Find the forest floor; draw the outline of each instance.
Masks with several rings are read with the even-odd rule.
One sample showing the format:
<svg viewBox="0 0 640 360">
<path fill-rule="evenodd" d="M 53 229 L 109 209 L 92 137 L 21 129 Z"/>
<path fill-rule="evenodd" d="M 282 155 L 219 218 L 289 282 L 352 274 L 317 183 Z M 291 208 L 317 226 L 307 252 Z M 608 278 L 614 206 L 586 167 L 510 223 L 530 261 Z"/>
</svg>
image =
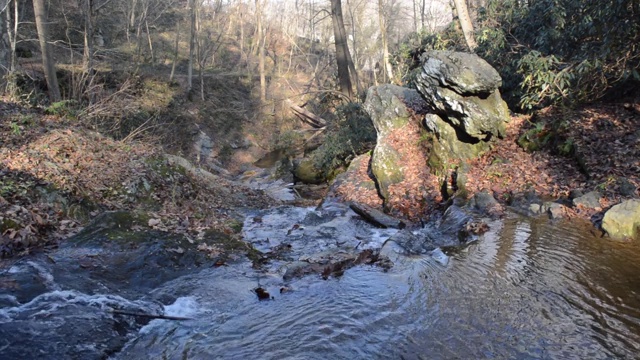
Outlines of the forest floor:
<svg viewBox="0 0 640 360">
<path fill-rule="evenodd" d="M 566 217 L 579 217 L 595 220 L 607 209 L 625 199 L 640 196 L 640 102 L 624 104 L 593 104 L 574 110 L 560 110 L 556 108 L 549 108 L 539 111 L 533 116 L 514 116 L 508 125 L 505 139 L 498 141 L 490 151 L 471 163 L 467 181 L 467 188 L 472 193 L 489 189 L 497 200 L 507 204 L 517 194 L 533 190 L 537 195 L 554 200 L 571 199 L 595 190 L 600 194 L 600 206 L 589 208 L 581 206 L 569 206 L 564 209 Z M 521 145 L 536 147 L 533 151 L 526 152 Z"/>
<path fill-rule="evenodd" d="M 122 210 L 132 212 L 143 212 L 148 218 L 148 228 L 181 233 L 196 239 L 210 229 L 237 236 L 243 220 L 236 210 L 246 208 L 261 208 L 272 205 L 276 202 L 260 192 L 251 190 L 222 177 L 207 173 L 203 179 L 168 161 L 159 145 L 140 141 L 118 141 L 88 129 L 75 119 L 45 113 L 44 109 L 27 107 L 0 97 L 0 257 L 25 254 L 36 248 L 54 246 L 61 240 L 78 232 L 93 218 L 105 211 Z"/>
<path fill-rule="evenodd" d="M 467 196 L 483 191 L 488 191 L 504 206 L 514 205 L 523 196 L 540 201 L 557 201 L 564 205 L 562 211 L 565 218 L 582 218 L 597 223 L 607 209 L 623 200 L 640 196 L 640 101 L 636 100 L 626 103 L 604 103 L 588 105 L 574 110 L 546 108 L 530 116 L 521 115 L 513 116 L 507 126 L 506 137 L 494 141 L 490 150 L 477 159 L 469 162 L 465 175 Z M 399 187 L 400 194 L 395 196 L 394 205 L 409 220 L 423 219 L 442 210 L 446 203 L 441 190 L 442 177 L 429 174 L 415 166 L 417 161 L 424 162 L 424 156 L 413 150 L 405 162 L 414 164 L 410 182 Z M 359 161 L 356 169 L 336 189 L 335 195 L 346 201 L 356 201 L 378 208 L 382 208 L 382 201 L 374 187 L 363 188 L 362 184 L 371 183 L 367 159 Z M 579 201 L 574 207 L 572 199 L 596 190 L 599 199 L 597 203 L 586 206 Z M 424 191 L 411 192 L 418 200 L 405 195 L 408 189 L 415 189 L 416 185 Z"/>
</svg>

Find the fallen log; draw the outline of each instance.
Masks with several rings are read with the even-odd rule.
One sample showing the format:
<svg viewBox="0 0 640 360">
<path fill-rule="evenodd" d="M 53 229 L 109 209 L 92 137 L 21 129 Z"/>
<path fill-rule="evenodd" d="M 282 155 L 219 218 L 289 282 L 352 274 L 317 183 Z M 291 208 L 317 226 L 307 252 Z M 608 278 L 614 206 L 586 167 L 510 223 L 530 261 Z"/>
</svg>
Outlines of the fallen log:
<svg viewBox="0 0 640 360">
<path fill-rule="evenodd" d="M 367 205 L 355 202 L 351 202 L 349 206 L 354 212 L 362 217 L 366 221 L 376 226 L 384 228 L 393 228 L 402 229 L 406 227 L 406 224 L 402 221 L 386 214 Z"/>
<path fill-rule="evenodd" d="M 114 309 L 110 309 L 110 312 L 114 314 L 131 316 L 142 317 L 152 319 L 175 320 L 173 321 L 189 320 L 193 320 L 193 318 L 182 317 L 162 315 L 158 315 L 126 311 Z"/>
<path fill-rule="evenodd" d="M 327 126 L 327 121 L 324 119 L 301 107 L 294 104 L 289 100 L 287 100 L 287 103 L 292 110 L 293 110 L 295 115 L 304 122 L 316 128 L 321 128 Z"/>
</svg>

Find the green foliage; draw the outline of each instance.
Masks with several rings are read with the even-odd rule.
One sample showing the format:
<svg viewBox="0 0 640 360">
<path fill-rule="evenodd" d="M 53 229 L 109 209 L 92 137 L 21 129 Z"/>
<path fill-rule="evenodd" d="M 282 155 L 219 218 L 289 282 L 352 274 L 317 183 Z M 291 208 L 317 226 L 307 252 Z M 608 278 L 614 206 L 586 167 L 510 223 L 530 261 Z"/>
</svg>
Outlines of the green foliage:
<svg viewBox="0 0 640 360">
<path fill-rule="evenodd" d="M 11 127 L 11 130 L 13 134 L 18 136 L 21 135 L 21 129 L 19 125 L 15 122 L 10 122 L 9 126 Z"/>
<path fill-rule="evenodd" d="M 63 100 L 61 101 L 55 102 L 46 108 L 45 109 L 45 113 L 50 115 L 54 115 L 71 118 L 75 118 L 77 115 L 77 108 L 78 102 L 74 100 Z"/>
<path fill-rule="evenodd" d="M 336 110 L 337 120 L 330 126 L 329 131 L 322 146 L 313 153 L 314 166 L 323 171 L 326 175 L 330 175 L 336 169 L 347 164 L 349 158 L 363 153 L 372 149 L 375 144 L 376 138 L 376 132 L 372 122 L 369 116 L 360 104 L 353 103 L 340 106 Z"/>
<path fill-rule="evenodd" d="M 640 2 L 636 0 L 593 1 L 589 0 L 542 0 L 526 2 L 515 0 L 488 0 L 485 7 L 479 8 L 476 26 L 477 53 L 495 67 L 503 78 L 502 94 L 512 109 L 528 111 L 554 104 L 570 106 L 600 98 L 618 86 L 640 81 Z M 439 34 L 417 34 L 407 39 L 396 55 L 397 62 L 411 69 L 416 69 L 420 52 L 429 49 L 465 50 L 460 31 L 451 27 Z"/>
<path fill-rule="evenodd" d="M 466 45 L 463 34 L 452 24 L 443 31 L 438 33 L 419 32 L 410 34 L 398 45 L 398 49 L 392 54 L 391 61 L 393 66 L 401 75 L 401 79 L 404 85 L 409 87 L 413 87 L 413 80 L 420 70 L 420 55 L 427 50 L 458 50 L 462 51 L 466 49 Z"/>
<path fill-rule="evenodd" d="M 502 91 L 514 96 L 507 96 L 512 106 L 516 105 L 526 111 L 552 104 L 570 105 L 593 100 L 601 97 L 611 88 L 634 78 L 640 65 L 640 48 L 637 44 L 640 39 L 640 23 L 637 18 L 640 8 L 640 3 L 633 0 L 619 0 L 608 2 L 595 2 L 587 0 L 542 0 L 525 4 L 516 0 L 489 0 L 479 15 L 477 33 L 479 45 L 478 53 L 500 71 L 505 83 Z"/>
</svg>

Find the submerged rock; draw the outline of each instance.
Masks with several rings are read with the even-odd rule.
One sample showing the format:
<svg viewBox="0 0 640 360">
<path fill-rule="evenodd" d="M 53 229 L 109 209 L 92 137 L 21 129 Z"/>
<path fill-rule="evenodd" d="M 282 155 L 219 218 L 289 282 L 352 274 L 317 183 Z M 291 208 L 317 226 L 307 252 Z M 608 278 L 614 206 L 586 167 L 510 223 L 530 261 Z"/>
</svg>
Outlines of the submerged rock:
<svg viewBox="0 0 640 360">
<path fill-rule="evenodd" d="M 402 248 L 408 255 L 416 255 L 425 254 L 434 250 L 438 247 L 434 238 L 425 232 L 415 234 L 408 230 L 403 230 L 390 237 L 386 242 L 393 242 Z"/>
<path fill-rule="evenodd" d="M 640 235 L 640 199 L 631 199 L 614 206 L 606 212 L 602 221 L 602 227 L 613 239 L 636 238 Z"/>
</svg>

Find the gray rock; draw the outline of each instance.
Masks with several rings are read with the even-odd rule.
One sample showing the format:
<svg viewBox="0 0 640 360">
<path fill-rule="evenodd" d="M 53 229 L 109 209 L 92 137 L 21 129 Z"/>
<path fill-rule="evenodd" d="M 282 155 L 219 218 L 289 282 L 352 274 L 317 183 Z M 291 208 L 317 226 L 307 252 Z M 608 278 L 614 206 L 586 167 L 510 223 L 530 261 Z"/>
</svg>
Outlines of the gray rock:
<svg viewBox="0 0 640 360">
<path fill-rule="evenodd" d="M 421 80 L 434 86 L 445 87 L 453 90 L 462 95 L 479 95 L 488 94 L 499 88 L 502 84 L 502 80 L 497 71 L 483 59 L 474 54 L 460 52 L 444 51 L 434 51 L 426 51 L 422 56 L 422 69 Z"/>
<path fill-rule="evenodd" d="M 408 254 L 416 255 L 419 254 L 424 254 L 434 250 L 437 246 L 434 244 L 434 240 L 430 236 L 423 234 L 417 235 L 407 230 L 402 230 L 389 238 L 386 242 L 393 242 L 398 245 Z"/>
<path fill-rule="evenodd" d="M 572 202 L 574 206 L 579 206 L 587 208 L 592 209 L 600 208 L 601 206 L 599 201 L 602 195 L 597 191 L 592 191 L 573 199 Z"/>
<path fill-rule="evenodd" d="M 499 205 L 498 201 L 494 198 L 492 194 L 485 190 L 475 194 L 469 202 L 469 206 L 478 211 L 485 212 L 496 206 L 500 206 Z"/>
<path fill-rule="evenodd" d="M 542 207 L 541 205 L 536 203 L 531 203 L 533 204 L 530 204 L 528 209 L 532 214 L 537 215 L 541 213 L 542 213 Z"/>
<path fill-rule="evenodd" d="M 602 221 L 602 227 L 613 239 L 636 238 L 640 235 L 640 199 L 630 199 L 612 207 L 606 212 Z"/>
<path fill-rule="evenodd" d="M 553 202 L 546 202 L 542 205 L 541 210 L 544 212 L 548 214 L 551 219 L 559 219 L 564 217 L 565 207 L 561 204 Z"/>
<path fill-rule="evenodd" d="M 633 196 L 635 195 L 637 190 L 636 186 L 632 183 L 626 178 L 621 178 L 618 180 L 620 193 L 624 196 Z"/>
<path fill-rule="evenodd" d="M 309 156 L 311 157 L 306 157 L 294 163 L 294 168 L 293 172 L 295 179 L 304 183 L 309 184 L 320 184 L 326 182 L 327 179 L 324 170 L 316 166 L 313 156 Z"/>
<path fill-rule="evenodd" d="M 465 226 L 472 218 L 469 214 L 457 205 L 451 205 L 445 212 L 443 216 L 440 224 L 438 230 L 444 234 L 456 237 L 464 230 Z"/>
<path fill-rule="evenodd" d="M 416 79 L 416 87 L 424 98 L 429 108 L 436 113 L 458 131 L 458 136 L 463 142 L 476 143 L 480 140 L 487 140 L 494 136 L 503 136 L 505 132 L 505 124 L 509 119 L 509 109 L 501 97 L 498 89 L 501 84 L 501 80 L 496 70 L 478 56 L 472 54 L 452 52 L 430 51 L 423 56 L 423 66 L 421 75 Z"/>
<path fill-rule="evenodd" d="M 509 111 L 507 105 L 502 99 L 498 90 L 493 91 L 488 97 L 482 98 L 475 96 L 463 96 L 447 88 L 433 87 L 426 87 L 418 83 L 418 89 L 424 96 L 427 103 L 433 111 L 445 118 L 456 128 L 473 138 L 477 140 L 486 140 L 490 135 L 497 136 L 503 136 L 505 132 L 505 123 L 509 121 Z"/>
</svg>

